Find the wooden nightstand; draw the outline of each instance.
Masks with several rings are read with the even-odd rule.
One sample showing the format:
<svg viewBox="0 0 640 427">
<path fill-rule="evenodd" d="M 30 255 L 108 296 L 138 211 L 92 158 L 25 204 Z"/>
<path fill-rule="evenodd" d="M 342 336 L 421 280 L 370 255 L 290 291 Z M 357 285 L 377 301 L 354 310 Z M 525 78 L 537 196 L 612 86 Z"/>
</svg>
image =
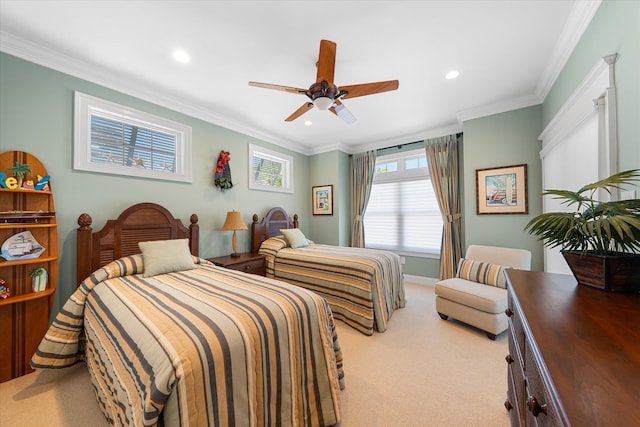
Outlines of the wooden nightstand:
<svg viewBox="0 0 640 427">
<path fill-rule="evenodd" d="M 266 276 L 266 264 L 265 255 L 254 253 L 240 253 L 240 256 L 236 257 L 229 256 L 231 255 L 212 258 L 208 258 L 208 260 L 218 266 L 226 268 L 263 276 Z"/>
</svg>

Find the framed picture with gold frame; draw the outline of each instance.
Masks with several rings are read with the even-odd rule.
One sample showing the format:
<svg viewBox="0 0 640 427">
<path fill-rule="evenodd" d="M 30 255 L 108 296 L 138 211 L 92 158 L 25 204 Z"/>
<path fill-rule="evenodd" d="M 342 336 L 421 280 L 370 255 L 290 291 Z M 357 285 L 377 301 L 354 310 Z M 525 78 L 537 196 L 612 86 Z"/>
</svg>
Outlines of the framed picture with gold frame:
<svg viewBox="0 0 640 427">
<path fill-rule="evenodd" d="M 313 215 L 333 215 L 333 185 L 325 185 L 321 186 L 312 186 L 312 205 Z"/>
<path fill-rule="evenodd" d="M 528 214 L 527 175 L 527 164 L 522 164 L 494 168 L 476 169 L 477 214 Z"/>
</svg>

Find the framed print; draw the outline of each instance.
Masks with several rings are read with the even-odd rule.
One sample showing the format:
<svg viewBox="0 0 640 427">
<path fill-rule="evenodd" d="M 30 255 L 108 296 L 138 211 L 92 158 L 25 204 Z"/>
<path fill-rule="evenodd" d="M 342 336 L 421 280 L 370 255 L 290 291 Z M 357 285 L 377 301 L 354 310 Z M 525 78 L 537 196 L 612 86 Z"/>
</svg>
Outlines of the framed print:
<svg viewBox="0 0 640 427">
<path fill-rule="evenodd" d="M 528 214 L 527 175 L 527 164 L 517 165 L 476 170 L 477 214 Z"/>
<path fill-rule="evenodd" d="M 333 215 L 333 185 L 326 185 L 322 186 L 312 186 L 312 192 L 313 215 Z"/>
</svg>

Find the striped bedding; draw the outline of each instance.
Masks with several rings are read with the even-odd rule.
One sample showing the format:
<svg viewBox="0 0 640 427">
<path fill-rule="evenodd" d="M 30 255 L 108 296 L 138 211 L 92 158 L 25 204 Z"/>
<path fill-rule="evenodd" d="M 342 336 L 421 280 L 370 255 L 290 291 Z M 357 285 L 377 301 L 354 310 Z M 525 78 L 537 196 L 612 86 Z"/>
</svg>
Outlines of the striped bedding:
<svg viewBox="0 0 640 427">
<path fill-rule="evenodd" d="M 138 426 L 156 425 L 161 419 L 165 426 L 326 426 L 340 421 L 339 390 L 343 387 L 342 356 L 331 312 L 325 300 L 310 292 L 282 282 L 214 266 L 205 260 L 193 257 L 198 265 L 195 269 L 143 278 L 142 255 L 134 255 L 110 263 L 86 279 L 66 303 L 46 334 L 31 362 L 33 368 L 61 368 L 86 360 L 101 409 L 111 424 Z"/>
<path fill-rule="evenodd" d="M 268 238 L 262 243 L 259 252 L 267 257 L 267 276 L 291 283 L 313 291 L 324 297 L 329 303 L 334 317 L 367 335 L 372 335 L 374 331 L 384 332 L 387 328 L 389 320 L 396 309 L 404 307 L 406 302 L 399 256 L 391 252 L 360 248 L 343 247 L 315 244 L 294 249 L 290 247 L 282 236 Z"/>
</svg>

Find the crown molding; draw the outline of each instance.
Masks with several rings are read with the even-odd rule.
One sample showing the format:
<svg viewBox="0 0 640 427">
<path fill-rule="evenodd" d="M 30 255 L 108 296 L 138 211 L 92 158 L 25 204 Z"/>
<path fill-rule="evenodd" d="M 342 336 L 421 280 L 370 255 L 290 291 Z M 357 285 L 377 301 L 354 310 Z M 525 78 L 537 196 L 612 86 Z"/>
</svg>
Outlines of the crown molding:
<svg viewBox="0 0 640 427">
<path fill-rule="evenodd" d="M 505 100 L 494 103 L 462 110 L 457 112 L 457 116 L 460 123 L 470 120 L 519 109 L 529 107 L 529 106 L 541 104 L 542 100 L 535 95 L 531 94 L 522 97 Z"/>
<path fill-rule="evenodd" d="M 119 78 L 117 74 L 88 64 L 64 54 L 20 38 L 0 30 L 0 51 L 34 63 L 111 89 L 175 111 L 243 134 L 306 155 L 310 155 L 308 150 L 301 149 L 300 145 L 292 141 L 276 137 L 253 128 L 245 123 L 241 123 L 220 115 L 203 105 L 192 103 L 185 103 L 182 99 L 167 95 L 161 90 L 155 90 L 147 85 L 139 84 L 128 79 Z"/>
<path fill-rule="evenodd" d="M 459 133 L 463 131 L 461 123 L 454 123 L 456 124 L 447 125 L 437 128 L 421 130 L 421 131 L 375 142 L 370 142 L 355 146 L 351 146 L 347 152 L 348 154 L 352 154 L 395 146 L 447 135 Z"/>
<path fill-rule="evenodd" d="M 601 0 L 591 0 L 589 1 L 579 1 L 575 2 L 564 29 L 540 78 L 535 91 L 536 96 L 543 101 L 547 96 L 556 80 L 576 47 L 602 2 Z"/>
</svg>

